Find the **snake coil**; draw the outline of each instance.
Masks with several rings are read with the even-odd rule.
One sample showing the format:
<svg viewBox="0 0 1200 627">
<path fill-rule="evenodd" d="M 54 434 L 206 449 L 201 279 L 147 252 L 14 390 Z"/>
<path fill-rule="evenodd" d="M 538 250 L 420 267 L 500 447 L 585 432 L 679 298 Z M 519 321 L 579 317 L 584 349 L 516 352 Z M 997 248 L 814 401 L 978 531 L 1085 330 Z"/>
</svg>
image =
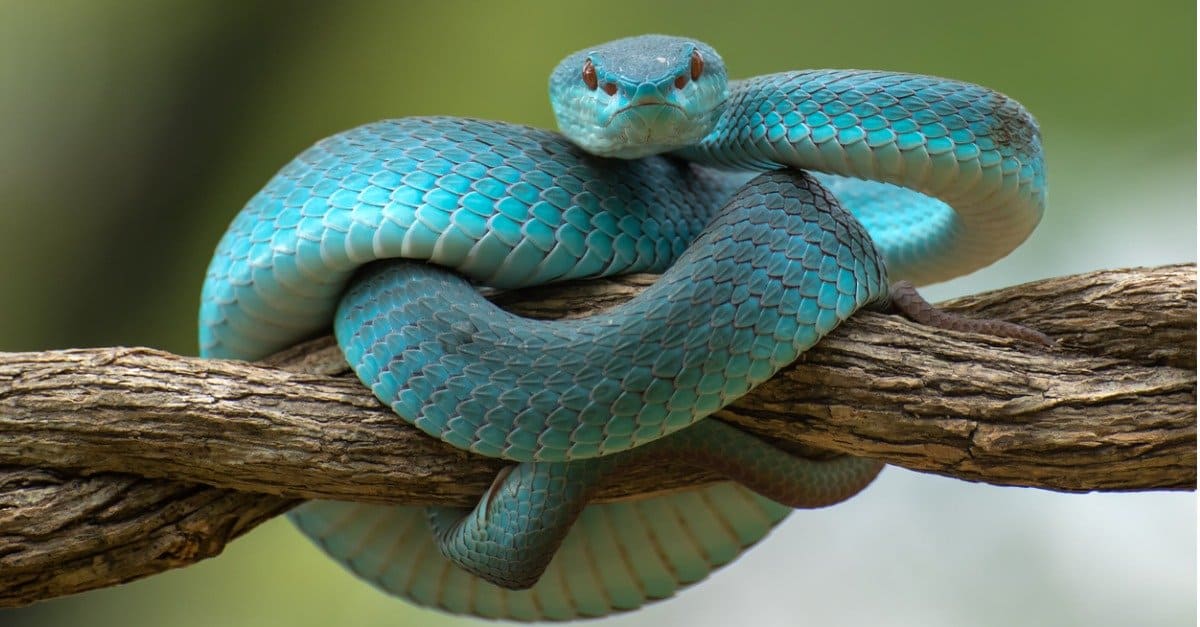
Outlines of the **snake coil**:
<svg viewBox="0 0 1200 627">
<path fill-rule="evenodd" d="M 323 139 L 283 168 L 234 219 L 207 269 L 200 311 L 200 351 L 207 357 L 257 359 L 333 325 L 338 342 L 358 377 L 403 420 L 466 451 L 513 460 L 474 510 L 309 502 L 291 514 L 298 526 L 334 558 L 377 587 L 422 605 L 481 616 L 525 620 L 567 619 L 633 609 L 701 579 L 763 537 L 795 507 L 819 507 L 847 499 L 871 482 L 881 465 L 851 458 L 817 461 L 795 457 L 717 421 L 702 420 L 790 363 L 856 310 L 886 303 L 889 277 L 927 284 L 972 271 L 1006 255 L 1032 231 L 1044 211 L 1045 179 L 1039 133 L 1032 117 L 1015 101 L 983 87 L 919 75 L 847 70 L 795 71 L 730 82 L 718 53 L 694 39 L 650 35 L 611 42 L 567 56 L 550 77 L 551 100 L 562 133 L 464 118 L 409 118 L 373 123 Z M 654 286 L 619 308 L 583 320 L 535 322 L 504 313 L 479 296 L 475 286 L 515 287 L 640 271 L 664 273 Z M 737 480 L 628 502 L 587 504 L 597 485 L 630 464 L 669 457 L 705 465 Z"/>
</svg>

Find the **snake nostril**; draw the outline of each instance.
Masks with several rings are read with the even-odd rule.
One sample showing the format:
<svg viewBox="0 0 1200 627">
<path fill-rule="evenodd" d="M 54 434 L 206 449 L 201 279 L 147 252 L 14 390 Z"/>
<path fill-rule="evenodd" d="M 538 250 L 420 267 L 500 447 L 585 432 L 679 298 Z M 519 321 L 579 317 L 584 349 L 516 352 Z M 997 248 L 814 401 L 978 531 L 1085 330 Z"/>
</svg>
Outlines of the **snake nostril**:
<svg viewBox="0 0 1200 627">
<path fill-rule="evenodd" d="M 688 81 L 688 76 L 680 74 L 674 81 L 673 84 L 676 89 L 683 89 L 687 85 Z"/>
</svg>

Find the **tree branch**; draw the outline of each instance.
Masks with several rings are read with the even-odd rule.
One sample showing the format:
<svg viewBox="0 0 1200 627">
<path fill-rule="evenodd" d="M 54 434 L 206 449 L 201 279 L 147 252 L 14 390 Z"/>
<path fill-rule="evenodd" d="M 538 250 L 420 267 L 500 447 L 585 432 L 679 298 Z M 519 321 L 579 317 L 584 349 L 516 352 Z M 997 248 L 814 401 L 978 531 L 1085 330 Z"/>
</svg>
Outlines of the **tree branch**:
<svg viewBox="0 0 1200 627">
<path fill-rule="evenodd" d="M 308 497 L 383 503 L 472 505 L 504 462 L 468 455 L 418 433 L 384 408 L 348 374 L 341 356 L 326 338 L 287 351 L 264 365 L 186 358 L 140 347 L 0 354 L 0 606 L 16 605 L 126 581 L 216 555 L 227 541 Z M 1094 273 L 1041 281 L 953 302 L 953 310 L 1025 323 L 1060 340 L 1056 349 L 923 328 L 892 316 L 866 313 L 856 316 L 796 363 L 717 416 L 789 446 L 815 447 L 969 480 L 1069 491 L 1196 488 L 1196 301 L 1194 265 Z M 532 317 L 578 316 L 626 300 L 654 279 L 636 276 L 609 281 L 562 285 L 495 295 L 503 306 Z M 640 467 L 602 494 L 608 500 L 715 480 L 702 470 Z"/>
</svg>

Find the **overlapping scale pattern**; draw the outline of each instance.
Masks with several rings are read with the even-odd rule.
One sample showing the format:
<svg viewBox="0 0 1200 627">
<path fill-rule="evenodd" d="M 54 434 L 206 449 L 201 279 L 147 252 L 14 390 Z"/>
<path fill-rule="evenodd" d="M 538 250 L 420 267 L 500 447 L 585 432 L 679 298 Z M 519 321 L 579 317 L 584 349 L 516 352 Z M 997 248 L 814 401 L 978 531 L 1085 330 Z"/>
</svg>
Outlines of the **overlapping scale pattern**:
<svg viewBox="0 0 1200 627">
<path fill-rule="evenodd" d="M 583 152 L 556 133 L 508 124 L 457 118 L 408 118 L 370 124 L 324 139 L 289 163 L 239 213 L 217 247 L 205 280 L 200 308 L 200 347 L 203 356 L 250 359 L 262 357 L 328 326 L 339 295 L 355 269 L 375 259 L 404 258 L 433 262 L 494 287 L 513 287 L 626 272 L 663 270 L 682 253 L 733 188 L 733 180 L 660 157 L 631 161 L 601 159 Z"/>
<path fill-rule="evenodd" d="M 631 448 L 686 427 L 738 398 L 788 364 L 860 307 L 886 298 L 887 278 L 867 232 L 808 174 L 787 170 L 763 174 L 742 188 L 659 281 L 632 300 L 602 314 L 582 319 L 550 322 L 527 320 L 500 310 L 453 273 L 423 265 L 391 264 L 365 274 L 344 297 L 334 325 L 338 341 L 359 378 L 399 414 L 426 432 L 459 447 L 485 455 L 523 461 L 565 461 L 595 457 Z"/>
<path fill-rule="evenodd" d="M 684 459 L 722 469 L 766 494 L 798 505 L 831 502 L 855 493 L 871 480 L 880 466 L 853 460 L 849 471 L 837 474 L 838 464 L 806 462 L 799 473 L 788 456 L 746 436 L 712 432 L 718 425 L 696 426 L 676 438 L 666 437 L 728 404 L 787 365 L 862 306 L 883 301 L 887 275 L 867 233 L 815 180 L 802 172 L 787 170 L 762 174 L 740 190 L 656 284 L 627 303 L 594 317 L 556 322 L 532 321 L 508 314 L 478 294 L 469 282 L 449 271 L 424 264 L 383 263 L 363 274 L 342 300 L 334 324 L 339 343 L 359 378 L 398 413 L 431 435 L 473 452 L 526 462 L 498 482 L 474 511 L 431 509 L 431 521 L 443 554 L 460 568 L 505 587 L 524 588 L 539 582 L 560 541 L 602 480 L 636 457 L 653 454 Z"/>
<path fill-rule="evenodd" d="M 730 100 L 714 131 L 697 146 L 680 152 L 687 158 L 720 167 L 754 169 L 791 166 L 848 178 L 821 177 L 868 228 L 885 256 L 893 279 L 907 279 L 919 284 L 945 280 L 981 268 L 1011 252 L 1038 224 L 1045 206 L 1046 184 L 1040 133 L 1032 116 L 1015 100 L 982 86 L 922 75 L 858 70 L 814 70 L 759 76 L 732 84 Z"/>
</svg>

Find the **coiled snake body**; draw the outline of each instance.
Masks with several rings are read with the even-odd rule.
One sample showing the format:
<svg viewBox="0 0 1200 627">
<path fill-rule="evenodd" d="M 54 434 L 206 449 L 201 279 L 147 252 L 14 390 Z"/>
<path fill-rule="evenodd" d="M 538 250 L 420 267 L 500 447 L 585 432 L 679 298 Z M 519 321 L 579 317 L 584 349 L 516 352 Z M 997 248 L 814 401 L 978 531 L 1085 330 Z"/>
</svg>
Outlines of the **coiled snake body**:
<svg viewBox="0 0 1200 627">
<path fill-rule="evenodd" d="M 562 134 L 496 122 L 454 118 L 410 118 L 369 124 L 322 140 L 285 167 L 239 214 L 220 243 L 207 273 L 200 312 L 200 350 L 207 357 L 257 359 L 333 325 L 339 344 L 359 378 L 403 419 L 459 448 L 520 462 L 500 475 L 474 511 L 310 501 L 291 515 L 302 530 L 348 568 L 387 592 L 453 612 L 531 620 L 597 616 L 638 607 L 704 577 L 762 537 L 794 507 L 817 507 L 841 501 L 865 487 L 880 469 L 878 463 L 850 458 L 816 461 L 795 457 L 715 420 L 701 420 L 782 369 L 860 307 L 886 305 L 888 278 L 935 282 L 977 269 L 1005 255 L 1028 235 L 1042 215 L 1045 187 L 1040 140 L 1033 118 L 1013 100 L 982 87 L 920 75 L 840 70 L 790 72 L 728 83 L 720 56 L 702 42 L 666 36 L 643 36 L 605 44 L 567 57 L 551 75 L 551 97 Z M 479 295 L 472 283 L 506 288 L 639 271 L 664 273 L 656 284 L 622 307 L 582 320 L 535 322 L 504 313 Z M 632 462 L 670 456 L 703 463 L 738 481 L 633 501 L 586 505 L 597 484 Z M 766 171 L 752 179 L 727 170 Z"/>
</svg>

